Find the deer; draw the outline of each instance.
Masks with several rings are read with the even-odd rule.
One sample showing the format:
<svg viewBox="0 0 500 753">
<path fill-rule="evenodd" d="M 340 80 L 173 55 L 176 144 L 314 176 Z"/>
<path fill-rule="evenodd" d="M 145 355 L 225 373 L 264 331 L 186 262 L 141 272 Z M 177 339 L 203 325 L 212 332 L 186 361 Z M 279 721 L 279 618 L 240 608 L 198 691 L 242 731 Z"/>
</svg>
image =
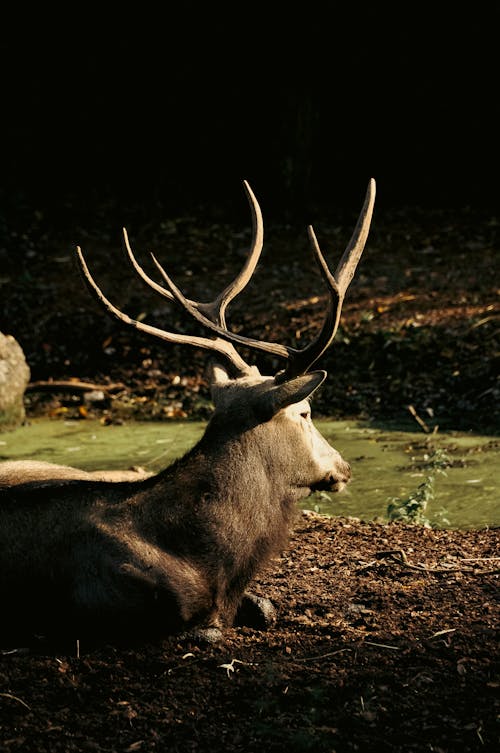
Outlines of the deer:
<svg viewBox="0 0 500 753">
<path fill-rule="evenodd" d="M 339 325 L 343 300 L 367 241 L 375 200 L 375 181 L 370 179 L 358 221 L 334 274 L 330 271 L 311 224 L 307 230 L 312 252 L 327 291 L 324 319 L 315 337 L 302 348 L 256 339 L 231 331 L 226 322 L 226 308 L 251 280 L 263 246 L 263 223 L 261 209 L 247 181 L 243 183 L 252 216 L 252 239 L 246 260 L 236 277 L 210 303 L 187 299 L 153 253 L 151 257 L 162 282 L 153 281 L 134 255 L 125 227 L 123 233 L 125 252 L 137 276 L 160 296 L 178 305 L 203 328 L 203 336 L 172 332 L 132 318 L 108 300 L 90 272 L 81 248 L 76 246 L 76 261 L 85 283 L 97 303 L 120 324 L 159 341 L 204 349 L 210 356 L 210 387 L 214 410 L 199 441 L 185 455 L 154 475 L 141 479 L 87 478 L 80 470 L 57 466 L 22 470 L 21 460 L 2 477 L 0 463 L 0 599 L 3 609 L 2 628 L 59 635 L 104 636 L 112 641 L 121 635 L 185 636 L 211 642 L 223 640 L 225 630 L 244 623 L 264 630 L 276 622 L 278 612 L 271 601 L 248 590 L 259 573 L 286 548 L 298 510 L 297 503 L 319 489 L 339 493 L 351 479 L 351 467 L 320 433 L 311 420 L 311 398 L 327 377 L 326 371 L 312 368 L 332 343 Z M 240 350 L 274 356 L 283 367 L 273 375 L 262 375 L 256 365 L 243 360 Z"/>
</svg>

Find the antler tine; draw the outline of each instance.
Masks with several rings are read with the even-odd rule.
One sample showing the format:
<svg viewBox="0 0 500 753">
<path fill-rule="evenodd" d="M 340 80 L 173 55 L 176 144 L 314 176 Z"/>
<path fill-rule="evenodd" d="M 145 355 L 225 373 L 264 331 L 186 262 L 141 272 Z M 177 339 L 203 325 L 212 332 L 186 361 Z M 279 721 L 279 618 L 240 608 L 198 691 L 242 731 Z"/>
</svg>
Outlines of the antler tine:
<svg viewBox="0 0 500 753">
<path fill-rule="evenodd" d="M 230 302 L 245 288 L 252 276 L 262 251 L 264 234 L 262 214 L 256 198 L 248 182 L 244 179 L 243 183 L 252 214 L 252 231 L 253 237 L 252 244 L 244 265 L 236 277 L 216 298 L 212 303 L 198 304 L 198 309 L 214 322 L 226 329 L 225 311 Z"/>
<path fill-rule="evenodd" d="M 211 322 L 220 325 L 226 330 L 225 311 L 230 302 L 243 290 L 251 278 L 261 254 L 263 246 L 263 222 L 261 210 L 256 198 L 248 182 L 244 179 L 243 183 L 252 214 L 252 243 L 244 265 L 233 281 L 212 301 L 206 303 L 190 301 L 191 305 L 203 314 L 209 321 L 202 321 L 209 327 Z M 123 228 L 125 246 L 129 259 L 137 274 L 156 292 L 170 300 L 174 299 L 172 292 L 160 285 L 150 278 L 138 262 L 133 253 L 129 241 L 127 231 Z M 159 263 L 155 258 L 155 263 L 164 277 L 167 275 Z"/>
<path fill-rule="evenodd" d="M 124 226 L 122 229 L 124 240 L 124 242 L 128 257 L 134 269 L 144 282 L 156 292 L 162 296 L 167 298 L 170 300 L 174 300 L 173 295 L 167 290 L 150 278 L 138 262 L 131 248 L 126 228 Z"/>
<path fill-rule="evenodd" d="M 312 226 L 308 226 L 308 233 L 314 255 L 329 291 L 329 296 L 327 309 L 321 330 L 313 341 L 304 348 L 294 353 L 288 362 L 285 370 L 278 375 L 278 381 L 284 381 L 306 372 L 316 362 L 329 346 L 334 338 L 338 328 L 343 301 L 348 287 L 353 277 L 363 251 L 369 232 L 375 200 L 376 186 L 374 179 L 370 179 L 362 209 L 350 240 L 336 269 L 335 275 L 331 274 L 326 261 L 321 251 Z"/>
<path fill-rule="evenodd" d="M 364 203 L 350 241 L 336 269 L 335 276 L 340 289 L 345 293 L 353 277 L 366 243 L 370 228 L 373 212 L 376 193 L 376 184 L 373 178 L 369 182 Z"/>
<path fill-rule="evenodd" d="M 151 326 L 133 319 L 111 303 L 101 290 L 91 275 L 83 255 L 81 248 L 77 246 L 77 261 L 83 277 L 90 291 L 107 312 L 119 321 L 151 336 L 170 343 L 190 345 L 214 352 L 227 359 L 230 366 L 238 375 L 244 375 L 252 372 L 252 368 L 242 359 L 230 342 L 218 337 L 214 339 L 173 333 Z"/>
</svg>

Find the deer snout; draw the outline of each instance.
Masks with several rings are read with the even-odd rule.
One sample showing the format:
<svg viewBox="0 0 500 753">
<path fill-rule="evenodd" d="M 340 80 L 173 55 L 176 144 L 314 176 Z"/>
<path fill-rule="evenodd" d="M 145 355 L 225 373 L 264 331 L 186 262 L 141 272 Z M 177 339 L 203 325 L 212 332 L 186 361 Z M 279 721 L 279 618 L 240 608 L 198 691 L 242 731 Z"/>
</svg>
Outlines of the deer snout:
<svg viewBox="0 0 500 753">
<path fill-rule="evenodd" d="M 345 460 L 340 460 L 335 464 L 335 468 L 330 471 L 321 481 L 314 485 L 314 491 L 325 491 L 338 492 L 342 491 L 351 478 L 351 469 L 349 464 Z"/>
</svg>

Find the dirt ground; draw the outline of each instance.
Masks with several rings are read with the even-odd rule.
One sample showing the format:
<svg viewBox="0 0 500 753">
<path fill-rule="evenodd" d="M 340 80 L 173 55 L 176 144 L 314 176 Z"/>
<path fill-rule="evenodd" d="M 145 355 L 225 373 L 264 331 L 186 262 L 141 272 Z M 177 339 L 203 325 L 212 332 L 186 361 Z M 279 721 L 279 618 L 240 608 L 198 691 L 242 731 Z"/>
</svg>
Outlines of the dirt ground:
<svg viewBox="0 0 500 753">
<path fill-rule="evenodd" d="M 279 610 L 277 624 L 266 633 L 240 627 L 228 630 L 221 645 L 209 647 L 183 643 L 174 637 L 138 646 L 84 646 L 69 638 L 67 646 L 6 646 L 0 657 L 0 751 L 262 751 L 497 751 L 499 747 L 499 530 L 459 531 L 303 515 L 299 518 L 287 551 L 262 574 L 253 590 L 272 599 Z M 316 415 L 401 423 L 421 418 L 429 431 L 447 428 L 498 433 L 500 396 L 498 382 L 498 218 L 471 212 L 422 211 L 415 209 L 375 217 L 367 249 L 347 299 L 338 338 L 321 364 L 330 374 L 313 405 Z M 144 322 L 192 332 L 181 316 L 134 281 L 119 252 L 119 230 L 103 216 L 67 230 L 49 213 L 20 213 L 2 224 L 0 330 L 18 337 L 33 373 L 26 399 L 27 416 L 46 415 L 54 419 L 98 417 L 106 424 L 137 419 L 206 418 L 210 412 L 203 353 L 149 343 L 113 322 L 92 302 L 73 264 L 72 248 L 80 242 L 99 283 L 116 303 Z M 232 327 L 245 334 L 301 346 L 320 325 L 325 298 L 310 260 L 304 228 L 282 225 L 269 228 L 262 260 L 253 282 L 233 307 Z M 191 217 L 168 219 L 159 207 L 146 224 L 140 212 L 120 217 L 146 267 L 146 251 L 153 248 L 187 294 L 205 300 L 222 288 L 242 263 L 250 235 L 216 217 L 199 224 Z M 328 259 L 338 259 L 356 217 L 340 216 L 314 225 Z M 90 399 L 83 381 L 104 389 L 99 400 Z M 276 370 L 281 364 L 257 360 L 264 370 Z M 53 381 L 71 381 L 69 386 L 54 387 Z"/>
<path fill-rule="evenodd" d="M 227 629 L 224 642 L 216 647 L 204 647 L 171 639 L 139 646 L 69 647 L 40 647 L 33 653 L 3 652 L 0 665 L 0 726 L 2 751 L 71 751 L 378 751 L 496 751 L 499 740 L 498 588 L 500 531 L 438 531 L 395 524 L 385 525 L 302 514 L 287 552 L 259 578 L 254 591 L 271 598 L 279 610 L 277 625 L 265 633 L 246 628 Z"/>
</svg>

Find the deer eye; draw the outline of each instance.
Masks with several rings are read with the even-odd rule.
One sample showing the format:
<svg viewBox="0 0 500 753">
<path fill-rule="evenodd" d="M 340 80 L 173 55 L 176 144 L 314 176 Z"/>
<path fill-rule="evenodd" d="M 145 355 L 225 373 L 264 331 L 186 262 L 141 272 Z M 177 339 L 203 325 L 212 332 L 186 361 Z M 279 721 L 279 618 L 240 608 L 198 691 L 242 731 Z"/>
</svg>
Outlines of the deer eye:
<svg viewBox="0 0 500 753">
<path fill-rule="evenodd" d="M 300 416 L 305 419 L 308 420 L 310 417 L 310 411 L 306 411 L 301 413 L 300 412 Z"/>
</svg>

